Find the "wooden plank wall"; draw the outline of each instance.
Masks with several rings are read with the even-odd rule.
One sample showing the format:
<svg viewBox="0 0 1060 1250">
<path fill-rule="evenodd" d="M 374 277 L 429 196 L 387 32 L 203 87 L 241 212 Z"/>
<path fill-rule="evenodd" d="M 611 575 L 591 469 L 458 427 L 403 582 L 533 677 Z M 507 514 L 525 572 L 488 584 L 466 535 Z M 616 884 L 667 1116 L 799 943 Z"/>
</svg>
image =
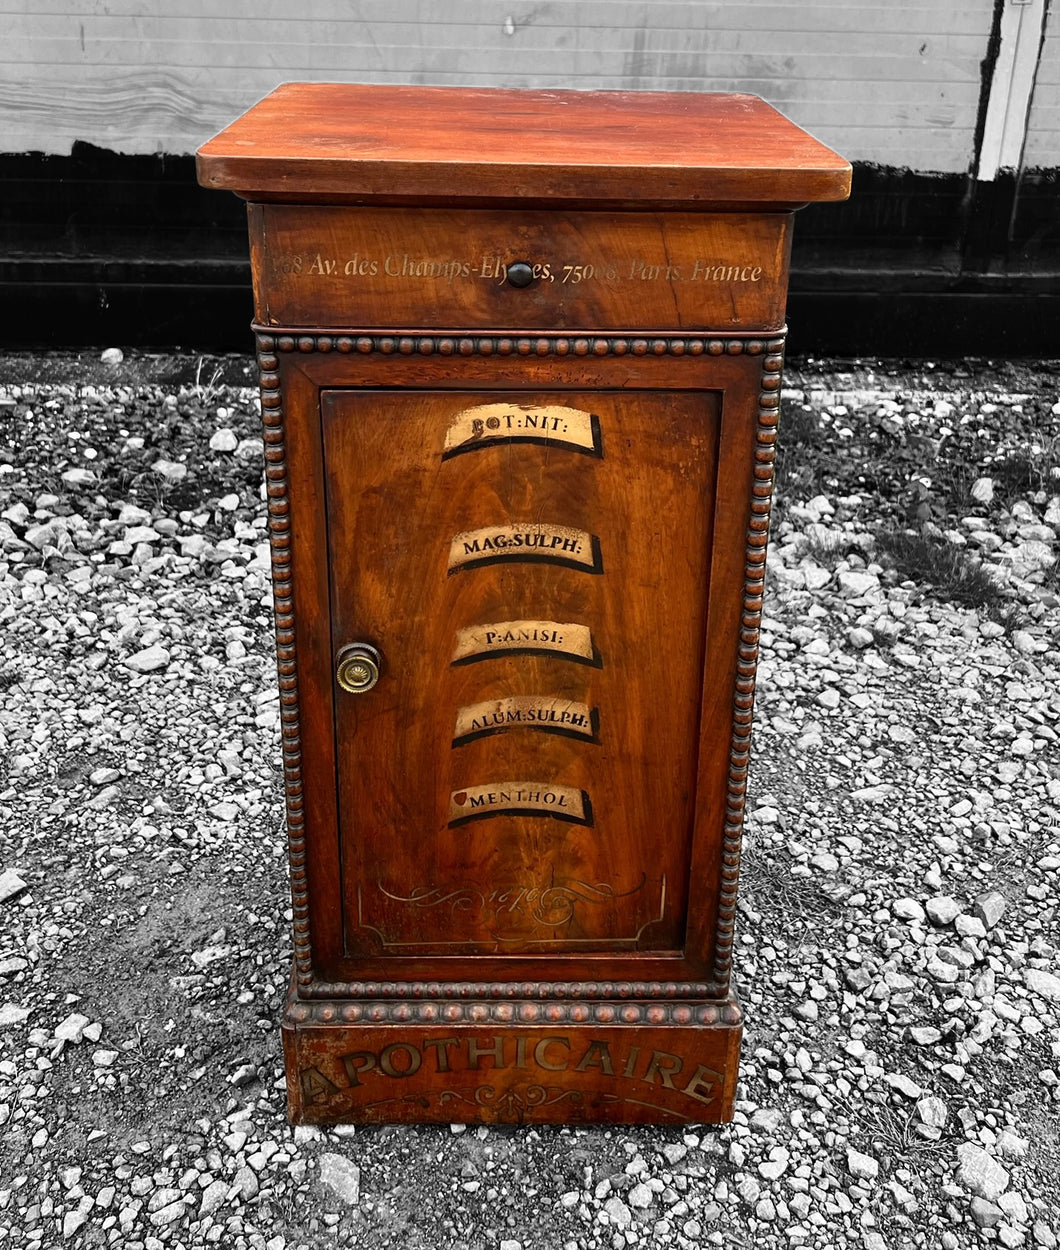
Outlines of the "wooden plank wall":
<svg viewBox="0 0 1060 1250">
<path fill-rule="evenodd" d="M 186 154 L 278 83 L 294 79 L 587 88 L 749 91 L 761 95 L 850 159 L 924 171 L 965 172 L 972 162 L 981 70 L 992 24 L 993 0 L 472 0 L 170 0 L 164 8 L 154 0 L 0 0 L 0 151 L 66 154 L 78 140 L 125 154 Z M 1056 42 L 1053 38 L 1052 103 L 1036 105 L 1046 119 L 1044 143 L 1056 135 Z"/>
<path fill-rule="evenodd" d="M 1060 166 L 1060 6 L 1054 2 L 1047 11 L 1044 35 L 1029 115 L 1023 167 L 1029 169 L 1054 169 Z"/>
</svg>

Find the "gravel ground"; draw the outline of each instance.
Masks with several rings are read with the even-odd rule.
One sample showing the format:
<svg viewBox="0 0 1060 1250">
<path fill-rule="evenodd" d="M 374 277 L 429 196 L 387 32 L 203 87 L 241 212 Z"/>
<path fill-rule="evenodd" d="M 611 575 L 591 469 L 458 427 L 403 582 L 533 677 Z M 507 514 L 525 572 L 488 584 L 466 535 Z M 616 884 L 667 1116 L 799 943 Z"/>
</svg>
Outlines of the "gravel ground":
<svg viewBox="0 0 1060 1250">
<path fill-rule="evenodd" d="M 646 1247 L 1055 1247 L 1060 1230 L 1060 966 L 1060 704 L 1056 535 L 1060 525 L 1060 368 L 803 363 L 787 373 L 786 436 L 770 570 L 736 969 L 748 1021 L 735 1121 L 720 1129 L 289 1128 L 285 1119 L 278 1022 L 290 957 L 258 407 L 243 360 L 12 358 L 0 359 L 0 1118 L 0 1246 L 161 1248 L 456 1247 L 505 1250 Z M 909 526 L 930 543 L 912 554 L 893 534 Z"/>
</svg>

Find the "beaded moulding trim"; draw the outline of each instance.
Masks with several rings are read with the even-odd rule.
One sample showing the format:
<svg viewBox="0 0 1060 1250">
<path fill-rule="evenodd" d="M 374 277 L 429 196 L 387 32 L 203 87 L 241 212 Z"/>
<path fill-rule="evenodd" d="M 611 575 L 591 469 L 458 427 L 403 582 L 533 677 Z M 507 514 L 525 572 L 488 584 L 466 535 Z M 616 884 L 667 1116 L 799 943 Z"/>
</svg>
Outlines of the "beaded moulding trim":
<svg viewBox="0 0 1060 1250">
<path fill-rule="evenodd" d="M 301 353 L 373 354 L 414 356 L 558 356 L 684 356 L 761 355 L 777 351 L 781 338 L 756 336 L 724 337 L 713 335 L 622 335 L 570 335 L 548 334 L 527 335 L 433 334 L 414 333 L 312 334 L 278 331 L 257 325 L 259 351 Z"/>
<path fill-rule="evenodd" d="M 441 1024 L 584 1024 L 662 1026 L 735 1026 L 741 1023 L 740 1009 L 732 999 L 714 1003 L 689 1002 L 567 1001 L 470 1001 L 432 999 L 414 1002 L 390 999 L 308 1001 L 293 998 L 288 1003 L 284 1021 L 293 1025 L 390 1024 L 420 1025 Z"/>
</svg>

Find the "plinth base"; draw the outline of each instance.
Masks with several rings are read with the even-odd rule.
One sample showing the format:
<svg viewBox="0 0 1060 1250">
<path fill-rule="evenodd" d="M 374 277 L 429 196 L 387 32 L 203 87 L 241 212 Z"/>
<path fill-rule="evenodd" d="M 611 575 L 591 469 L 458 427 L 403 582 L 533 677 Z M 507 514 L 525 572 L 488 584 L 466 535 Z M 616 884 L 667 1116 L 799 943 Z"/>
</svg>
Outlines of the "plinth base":
<svg viewBox="0 0 1060 1250">
<path fill-rule="evenodd" d="M 300 999 L 291 993 L 283 1022 L 289 1115 L 293 1123 L 701 1123 L 720 1123 L 731 1119 L 742 1028 L 737 998 L 703 1001 L 632 999 L 600 1001 L 545 998 L 377 999 Z"/>
</svg>

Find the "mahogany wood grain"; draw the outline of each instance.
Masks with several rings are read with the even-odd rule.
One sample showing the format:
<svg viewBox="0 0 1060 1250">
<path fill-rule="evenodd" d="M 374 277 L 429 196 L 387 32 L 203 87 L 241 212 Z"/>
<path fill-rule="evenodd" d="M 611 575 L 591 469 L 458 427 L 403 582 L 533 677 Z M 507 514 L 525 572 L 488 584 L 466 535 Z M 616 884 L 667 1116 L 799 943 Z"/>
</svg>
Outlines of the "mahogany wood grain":
<svg viewBox="0 0 1060 1250">
<path fill-rule="evenodd" d="M 532 91 L 345 84 L 285 84 L 198 150 L 199 179 L 204 185 L 233 191 L 255 201 L 486 204 L 544 201 L 695 208 L 736 203 L 798 205 L 813 200 L 844 200 L 849 192 L 851 166 L 756 96 L 712 93 Z"/>
<path fill-rule="evenodd" d="M 353 305 L 363 326 L 473 327 L 656 329 L 697 329 L 723 325 L 735 330 L 777 331 L 783 326 L 791 213 L 631 213 L 426 209 L 303 207 L 268 205 L 252 209 L 253 254 L 260 258 L 256 296 L 257 320 L 269 326 L 324 326 L 341 324 Z M 527 287 L 517 288 L 505 280 L 508 265 L 529 263 L 535 276 Z"/>
<path fill-rule="evenodd" d="M 570 355 L 560 360 L 535 356 L 367 354 L 353 350 L 303 350 L 293 338 L 291 350 L 279 354 L 283 390 L 293 414 L 290 494 L 299 688 L 314 747 L 305 753 L 303 795 L 309 812 L 308 867 L 312 895 L 313 961 L 317 979 L 334 987 L 355 981 L 434 980 L 469 981 L 710 980 L 713 957 L 732 712 L 740 629 L 746 530 L 752 483 L 753 411 L 762 371 L 762 355 Z M 699 883 L 688 897 L 687 926 L 693 937 L 677 947 L 580 951 L 575 967 L 549 952 L 402 954 L 347 951 L 342 926 L 350 923 L 349 898 L 344 899 L 339 829 L 343 821 L 335 785 L 345 736 L 348 770 L 366 743 L 349 729 L 375 694 L 346 696 L 334 684 L 334 653 L 356 636 L 345 620 L 337 631 L 321 605 L 342 617 L 360 606 L 350 593 L 358 562 L 370 564 L 374 543 L 353 543 L 354 529 L 337 522 L 327 505 L 329 468 L 325 452 L 325 420 L 301 420 L 299 415 L 327 395 L 365 396 L 386 413 L 388 391 L 393 391 L 395 413 L 410 391 L 503 392 L 516 399 L 602 391 L 616 408 L 625 393 L 688 396 L 705 415 L 715 411 L 716 450 L 699 448 L 698 456 L 716 457 L 716 466 L 694 506 L 701 519 L 651 517 L 654 527 L 709 522 L 703 609 L 680 605 L 678 625 L 665 621 L 642 640 L 653 663 L 673 663 L 683 672 L 699 626 L 703 655 L 710 657 L 693 731 L 696 813 L 683 873 Z M 411 609 L 428 590 L 419 572 L 410 583 L 395 578 L 389 589 L 394 619 L 386 630 L 433 629 L 432 620 Z M 338 461 L 333 471 L 350 489 L 342 511 L 355 506 L 363 478 L 343 472 Z M 367 777 L 392 768 L 391 761 L 363 748 L 359 754 Z M 461 467 L 477 457 L 501 458 L 497 448 L 458 455 L 444 467 Z M 641 579 L 628 596 L 650 613 L 654 598 Z M 407 780 L 430 795 L 436 781 L 432 770 L 419 770 Z M 389 848 L 394 823 L 379 827 L 366 846 Z M 370 814 L 346 807 L 347 838 Z M 566 469 L 600 470 L 606 463 L 587 456 Z M 476 573 L 489 574 L 489 568 L 457 573 L 445 579 L 445 590 Z M 390 545 L 399 560 L 413 559 L 418 548 Z M 453 677 L 443 662 L 428 690 Z M 347 583 L 338 594 L 331 566 L 338 563 Z M 627 461 L 630 492 L 638 492 L 636 464 Z M 574 453 L 551 450 L 549 464 L 568 462 Z M 426 450 L 415 446 L 404 457 L 421 465 Z M 656 780 L 669 785 L 675 773 L 666 763 Z M 413 505 L 406 524 L 414 527 L 423 508 Z M 441 745 L 449 755 L 452 735 L 445 724 Z M 444 551 L 452 533 L 443 530 L 435 536 Z M 458 671 L 458 679 L 484 670 L 474 665 Z M 422 706 L 425 694 L 408 690 L 414 706 Z M 538 572 L 532 565 L 512 566 L 507 571 Z M 516 446 L 514 453 L 535 453 L 533 446 Z M 345 723 L 348 731 L 337 736 L 332 726 Z M 637 779 L 644 770 L 629 759 Z"/>
<path fill-rule="evenodd" d="M 710 547 L 718 426 L 716 395 L 686 392 L 426 391 L 326 391 L 323 406 L 333 645 L 367 639 L 383 652 L 386 670 L 373 691 L 337 696 L 339 795 L 347 953 L 351 956 L 673 951 L 683 949 Z M 444 434 L 464 410 L 494 413 L 491 420 L 561 424 L 564 416 L 543 416 L 542 409 L 586 414 L 598 422 L 598 455 L 561 442 L 496 442 L 444 458 Z M 499 729 L 485 710 L 471 718 L 478 733 L 453 746 L 457 710 L 517 696 L 586 706 L 587 734 L 556 733 L 565 722 L 531 720 L 508 707 Z M 468 663 L 452 662 L 460 630 L 479 631 Z M 458 560 L 478 551 L 482 561 L 446 569 L 454 534 Z M 586 656 L 570 648 L 576 631 L 584 631 Z M 561 563 L 566 552 L 580 552 L 584 565 Z M 456 792 L 465 821 L 449 809 Z"/>
<path fill-rule="evenodd" d="M 261 370 L 294 923 L 294 967 L 284 1026 L 289 1112 L 296 1121 L 680 1122 L 731 1116 L 742 1020 L 730 987 L 737 884 L 777 420 L 792 206 L 846 195 L 849 166 L 755 97 L 297 86 L 279 89 L 200 152 L 202 180 L 248 197 Z M 378 650 L 379 682 L 361 693 L 343 688 L 338 660 L 349 643 Z"/>
<path fill-rule="evenodd" d="M 366 1023 L 357 1030 L 355 1048 L 350 1046 L 351 1031 L 322 1024 L 284 1027 L 289 1102 L 301 1123 L 334 1123 L 337 1118 L 365 1123 L 419 1122 L 560 1123 L 659 1123 L 675 1125 L 725 1120 L 735 1094 L 740 1030 L 725 1022 L 671 1026 L 630 1025 L 610 1020 L 576 1028 L 562 1022 L 509 1026 L 429 1024 L 414 1031 L 399 1026 Z"/>
</svg>

